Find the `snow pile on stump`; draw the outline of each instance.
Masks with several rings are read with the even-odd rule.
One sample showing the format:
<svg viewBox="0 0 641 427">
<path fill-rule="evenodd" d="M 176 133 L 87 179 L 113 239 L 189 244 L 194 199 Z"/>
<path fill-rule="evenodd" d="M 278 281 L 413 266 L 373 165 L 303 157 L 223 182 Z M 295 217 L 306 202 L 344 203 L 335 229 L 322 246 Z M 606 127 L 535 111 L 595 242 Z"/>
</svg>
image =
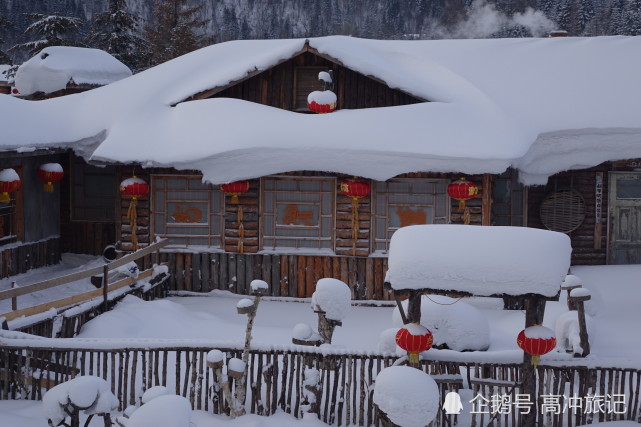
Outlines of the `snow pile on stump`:
<svg viewBox="0 0 641 427">
<path fill-rule="evenodd" d="M 192 409 L 190 404 L 184 397 L 175 395 L 161 395 L 152 399 L 136 410 L 124 424 L 128 427 L 191 427 L 191 422 Z"/>
<path fill-rule="evenodd" d="M 571 245 L 568 235 L 552 231 L 521 227 L 486 227 L 455 225 L 415 225 L 401 228 L 394 233 L 390 242 L 387 280 L 395 290 L 412 289 L 429 289 L 467 293 L 479 296 L 521 295 L 529 293 L 550 297 L 557 295 L 570 265 Z"/>
<path fill-rule="evenodd" d="M 435 419 L 439 406 L 440 398 L 438 388 L 434 380 L 427 374 L 417 369 L 405 366 L 393 366 L 384 369 L 379 373 L 375 381 L 373 400 L 379 409 L 386 414 L 390 421 L 401 427 L 424 427 Z"/>
<path fill-rule="evenodd" d="M 108 413 L 116 409 L 119 405 L 119 401 L 111 391 L 107 382 L 101 378 L 90 376 L 79 376 L 57 385 L 49 390 L 43 397 L 43 407 L 45 415 L 54 425 L 58 425 L 71 415 L 65 409 L 71 409 L 72 413 L 78 410 L 84 410 L 85 415 Z"/>
<path fill-rule="evenodd" d="M 312 296 L 312 308 L 317 311 L 324 311 L 327 318 L 331 320 L 342 321 L 347 315 L 351 308 L 351 293 L 349 287 L 343 282 L 339 280 L 330 278 L 323 278 L 318 281 L 316 285 L 316 289 Z"/>
<path fill-rule="evenodd" d="M 421 299 L 421 318 L 419 323 L 427 328 L 432 332 L 434 340 L 433 344 L 434 348 L 445 347 L 453 350 L 460 351 L 487 350 L 490 345 L 490 335 L 489 322 L 481 311 L 463 301 L 443 296 L 431 295 L 424 295 Z M 398 308 L 395 308 L 393 314 L 393 326 L 402 327 L 403 323 Z M 406 313 L 408 309 L 408 302 L 403 300 L 402 305 Z"/>
</svg>

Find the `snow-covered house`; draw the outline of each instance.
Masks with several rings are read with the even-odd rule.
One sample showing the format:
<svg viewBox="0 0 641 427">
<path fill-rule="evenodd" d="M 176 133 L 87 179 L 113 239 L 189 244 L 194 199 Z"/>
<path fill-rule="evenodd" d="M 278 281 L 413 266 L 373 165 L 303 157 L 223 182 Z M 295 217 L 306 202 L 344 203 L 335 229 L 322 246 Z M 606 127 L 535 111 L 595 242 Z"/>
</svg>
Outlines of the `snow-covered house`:
<svg viewBox="0 0 641 427">
<path fill-rule="evenodd" d="M 124 250 L 132 249 L 132 235 L 127 216 L 129 201 L 118 196 L 118 182 L 135 174 L 150 183 L 150 196 L 138 201 L 137 238 L 142 245 L 161 235 L 172 239 L 169 257 L 178 273 L 174 286 L 197 290 L 232 287 L 241 292 L 252 278 L 269 281 L 274 294 L 309 297 L 318 278 L 339 277 L 356 289 L 356 297 L 381 297 L 390 235 L 401 226 L 424 223 L 462 223 L 463 212 L 447 193 L 447 185 L 461 176 L 479 185 L 478 195 L 468 202 L 471 224 L 544 227 L 569 233 L 574 250 L 573 263 L 628 263 L 641 261 L 641 244 L 628 236 L 641 220 L 636 207 L 641 205 L 641 172 L 636 171 L 641 153 L 641 57 L 641 37 L 408 41 L 374 41 L 341 36 L 314 39 L 234 41 L 207 47 L 112 84 L 88 92 L 35 103 L 3 96 L 0 106 L 13 113 L 0 118 L 6 136 L 0 143 L 4 151 L 41 153 L 59 150 L 58 158 L 71 176 L 61 189 L 60 239 L 64 250 L 91 252 L 117 239 Z M 332 71 L 337 110 L 329 114 L 307 114 L 307 94 L 324 87 L 317 77 L 321 71 Z M 339 184 L 355 175 L 371 185 L 371 193 L 359 200 L 356 219 L 350 198 L 340 193 Z M 235 205 L 219 185 L 246 179 L 250 186 Z"/>
</svg>

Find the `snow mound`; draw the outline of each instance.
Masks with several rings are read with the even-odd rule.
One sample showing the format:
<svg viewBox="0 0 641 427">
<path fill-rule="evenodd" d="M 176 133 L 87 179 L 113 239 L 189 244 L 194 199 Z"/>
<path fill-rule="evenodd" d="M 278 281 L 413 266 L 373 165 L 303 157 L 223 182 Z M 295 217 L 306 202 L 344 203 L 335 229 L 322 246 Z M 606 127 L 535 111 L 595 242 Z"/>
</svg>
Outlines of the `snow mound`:
<svg viewBox="0 0 641 427">
<path fill-rule="evenodd" d="M 245 298 L 243 298 L 237 302 L 237 308 L 245 308 L 250 307 L 254 305 L 254 303 L 251 299 Z"/>
<path fill-rule="evenodd" d="M 160 396 L 165 395 L 171 394 L 167 388 L 163 386 L 154 386 L 145 391 L 141 399 L 142 403 L 145 404 L 154 399 Z"/>
<path fill-rule="evenodd" d="M 578 311 L 569 311 L 559 315 L 555 324 L 555 334 L 557 341 L 557 347 L 562 351 L 570 350 L 576 354 L 582 354 L 583 350 L 581 346 L 580 335 L 579 336 L 580 331 L 578 321 Z M 594 338 L 592 323 L 592 318 L 588 315 L 586 315 L 586 326 L 588 331 L 588 335 L 591 345 Z"/>
<path fill-rule="evenodd" d="M 382 370 L 376 378 L 373 399 L 378 408 L 386 414 L 391 421 L 400 426 L 407 427 L 423 427 L 435 419 L 439 406 L 439 392 L 435 381 L 427 374 L 417 369 L 405 366 L 393 366 Z"/>
<path fill-rule="evenodd" d="M 190 404 L 184 397 L 173 395 L 163 395 L 155 398 L 142 406 L 132 414 L 127 424 L 127 427 L 190 427 L 192 409 Z"/>
<path fill-rule="evenodd" d="M 382 353 L 396 353 L 397 349 L 396 340 L 396 335 L 400 328 L 390 328 L 381 332 L 378 343 L 378 350 Z"/>
<path fill-rule="evenodd" d="M 459 351 L 488 350 L 490 343 L 490 330 L 488 320 L 480 310 L 463 301 L 443 296 L 429 295 L 423 295 L 421 301 L 421 315 L 420 324 L 428 328 L 433 333 L 433 347 L 438 348 L 446 347 L 453 350 Z M 393 310 L 393 326 L 404 327 L 398 308 Z M 407 312 L 408 302 L 402 301 L 403 309 Z"/>
<path fill-rule="evenodd" d="M 250 287 L 253 292 L 262 291 L 267 292 L 269 288 L 269 284 L 266 282 L 262 280 L 252 280 L 250 284 Z"/>
<path fill-rule="evenodd" d="M 494 226 L 490 227 L 455 225 L 416 225 L 401 228 L 394 233 L 390 242 L 387 279 L 394 289 L 431 289 L 464 292 L 479 296 L 537 294 L 545 296 L 556 296 L 570 266 L 571 245 L 569 237 L 561 233 L 545 230 L 522 227 L 508 227 Z"/>
<path fill-rule="evenodd" d="M 8 169 L 4 169 L 0 170 L 0 181 L 7 182 L 16 181 L 21 179 L 15 170 L 11 168 L 6 168 Z"/>
<path fill-rule="evenodd" d="M 306 340 L 312 336 L 313 332 L 312 328 L 307 324 L 305 323 L 299 323 L 294 326 L 294 327 L 292 331 L 292 337 L 296 339 L 302 340 Z"/>
<path fill-rule="evenodd" d="M 339 280 L 331 278 L 324 278 L 317 281 L 316 290 L 313 294 L 311 303 L 314 310 L 318 309 L 325 312 L 328 319 L 339 321 L 343 320 L 347 315 L 351 308 L 351 291 L 347 284 Z"/>
<path fill-rule="evenodd" d="M 215 349 L 208 351 L 206 358 L 207 362 L 213 363 L 217 363 L 223 361 L 224 357 L 222 351 Z"/>
<path fill-rule="evenodd" d="M 55 425 L 59 424 L 68 416 L 63 407 L 70 404 L 84 410 L 86 415 L 101 413 L 110 412 L 119 406 L 119 401 L 110 390 L 108 383 L 101 378 L 90 376 L 78 376 L 78 377 L 57 385 L 49 390 L 43 397 L 43 408 L 45 416 Z"/>
</svg>

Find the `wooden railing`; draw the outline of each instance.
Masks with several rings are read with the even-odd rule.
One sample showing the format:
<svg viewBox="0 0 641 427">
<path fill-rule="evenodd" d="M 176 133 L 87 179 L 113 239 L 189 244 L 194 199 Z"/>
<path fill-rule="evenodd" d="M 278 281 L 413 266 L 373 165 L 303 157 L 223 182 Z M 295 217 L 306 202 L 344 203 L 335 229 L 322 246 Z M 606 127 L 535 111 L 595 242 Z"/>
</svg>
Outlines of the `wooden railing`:
<svg viewBox="0 0 641 427">
<path fill-rule="evenodd" d="M 153 386 L 162 385 L 190 400 L 193 408 L 220 414 L 228 412 L 219 385 L 221 379 L 206 365 L 206 354 L 213 347 L 204 345 L 162 347 L 162 343 L 149 341 L 124 348 L 93 349 L 74 339 L 73 349 L 62 340 L 36 339 L 22 340 L 3 340 L 0 335 L 0 369 L 0 399 L 41 399 L 46 390 L 77 375 L 96 375 L 105 379 L 120 401 L 121 409 L 129 405 L 139 403 L 143 392 Z M 372 401 L 375 378 L 382 369 L 391 365 L 397 359 L 391 355 L 369 354 L 324 354 L 314 349 L 293 349 L 251 350 L 248 367 L 247 410 L 252 413 L 268 416 L 279 410 L 301 416 L 304 367 L 314 364 L 320 370 L 321 387 L 320 419 L 333 425 L 380 425 Z M 540 365 L 536 371 L 539 402 L 533 402 L 532 410 L 538 413 L 538 426 L 563 426 L 572 427 L 599 421 L 629 420 L 639 422 L 641 371 L 635 369 L 545 366 Z M 433 376 L 439 387 L 441 396 L 440 407 L 448 391 L 459 391 L 467 400 L 479 395 L 489 400 L 496 395 L 507 396 L 512 403 L 518 401 L 521 364 L 471 363 L 448 361 L 423 361 L 421 369 Z M 543 410 L 544 396 L 611 396 L 624 395 L 624 406 L 617 412 L 585 412 L 568 409 L 562 399 L 559 412 Z M 473 426 L 499 425 L 504 426 L 521 426 L 518 411 L 514 410 L 505 413 L 471 414 Z M 440 411 L 433 426 L 455 426 L 458 418 Z M 240 356 L 241 348 L 219 348 L 227 358 Z M 110 346 L 109 341 L 100 346 Z M 466 394 L 460 389 L 470 389 Z"/>
<path fill-rule="evenodd" d="M 97 297 L 103 296 L 103 300 L 106 306 L 108 299 L 108 293 L 132 284 L 139 280 L 151 277 L 154 269 L 148 269 L 140 273 L 136 278 L 130 277 L 122 279 L 104 286 L 108 281 L 110 272 L 117 268 L 142 258 L 155 252 L 159 264 L 159 251 L 168 244 L 168 239 L 157 242 L 145 248 L 124 256 L 103 266 L 88 269 L 67 275 L 20 287 L 16 287 L 0 292 L 0 300 L 12 299 L 12 311 L 0 315 L 8 321 L 24 316 L 30 316 L 48 311 L 53 308 L 60 308 L 78 304 Z M 18 297 L 24 295 L 53 288 L 83 279 L 89 278 L 101 274 L 103 286 L 99 289 L 86 292 L 61 299 L 21 309 L 18 309 Z"/>
</svg>

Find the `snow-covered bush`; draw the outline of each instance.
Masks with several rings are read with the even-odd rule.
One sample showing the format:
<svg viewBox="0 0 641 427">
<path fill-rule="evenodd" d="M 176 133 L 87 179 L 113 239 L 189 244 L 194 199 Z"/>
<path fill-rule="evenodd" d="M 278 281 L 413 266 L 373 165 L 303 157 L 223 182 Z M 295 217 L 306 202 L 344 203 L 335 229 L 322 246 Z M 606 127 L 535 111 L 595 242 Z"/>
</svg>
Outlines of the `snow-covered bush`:
<svg viewBox="0 0 641 427">
<path fill-rule="evenodd" d="M 488 350 L 490 342 L 489 324 L 485 316 L 478 309 L 463 301 L 443 296 L 430 295 L 430 296 L 423 295 L 421 301 L 421 318 L 420 323 L 432 332 L 434 339 L 433 345 L 435 348 L 444 347 L 458 351 Z M 399 312 L 396 307 L 393 313 L 393 325 L 399 327 L 404 326 Z M 402 305 L 407 314 L 408 301 L 403 301 Z"/>
<path fill-rule="evenodd" d="M 57 385 L 49 390 L 43 397 L 43 408 L 46 418 L 56 427 L 69 416 L 77 416 L 79 410 L 83 410 L 86 415 L 109 413 L 114 410 L 119 406 L 119 401 L 111 391 L 107 382 L 101 378 L 93 376 L 79 376 Z"/>
<path fill-rule="evenodd" d="M 126 427 L 190 427 L 192 410 L 190 403 L 184 397 L 175 395 L 161 395 L 152 399 L 136 410 L 126 422 Z"/>
<path fill-rule="evenodd" d="M 323 278 L 318 281 L 316 285 L 316 289 L 312 296 L 312 309 L 324 311 L 327 319 L 338 321 L 342 321 L 347 315 L 351 308 L 351 292 L 348 286 L 343 282 L 339 280 L 330 278 Z"/>
<path fill-rule="evenodd" d="M 439 406 L 440 397 L 438 388 L 435 382 L 429 375 L 422 371 L 411 367 L 403 366 L 394 366 L 383 369 L 376 377 L 373 400 L 380 410 L 386 414 L 390 421 L 401 427 L 424 427 L 435 419 Z"/>
</svg>

